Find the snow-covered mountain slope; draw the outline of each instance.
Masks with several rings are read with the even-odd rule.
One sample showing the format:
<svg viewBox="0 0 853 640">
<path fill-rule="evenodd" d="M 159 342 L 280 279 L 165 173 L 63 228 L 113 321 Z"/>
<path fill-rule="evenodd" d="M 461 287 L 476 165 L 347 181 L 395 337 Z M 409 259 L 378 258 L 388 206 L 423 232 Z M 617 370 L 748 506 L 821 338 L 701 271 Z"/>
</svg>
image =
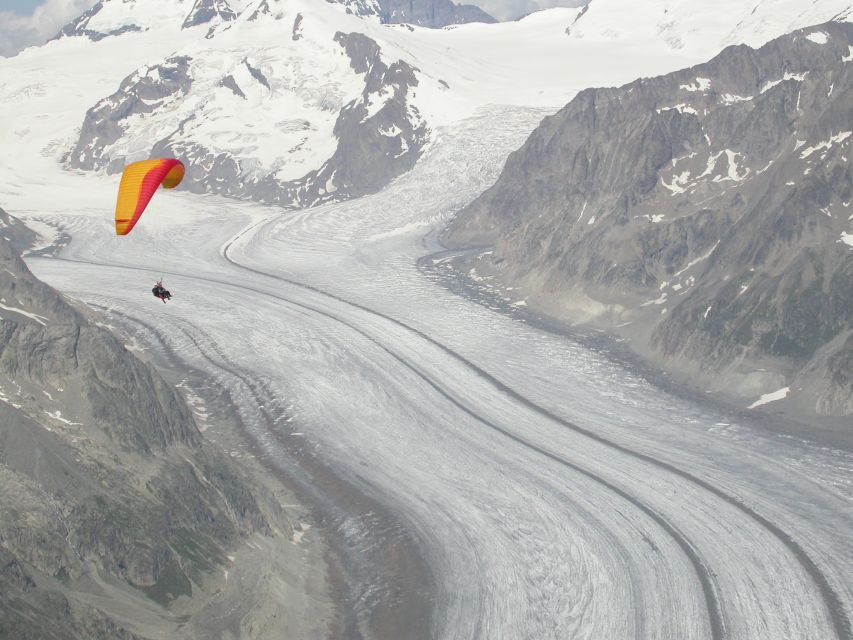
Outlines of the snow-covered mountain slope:
<svg viewBox="0 0 853 640">
<path fill-rule="evenodd" d="M 68 162 L 73 168 L 121 170 L 127 158 L 150 154 L 175 155 L 188 161 L 190 187 L 295 206 L 311 204 L 329 194 L 357 195 L 382 186 L 386 181 L 412 166 L 427 136 L 419 112 L 407 100 L 411 88 L 420 84 L 412 67 L 403 61 L 384 61 L 379 45 L 364 35 L 337 31 L 335 17 L 357 25 L 364 21 L 343 14 L 325 2 L 271 3 L 244 12 L 234 22 L 222 23 L 211 38 L 203 37 L 158 65 L 146 66 L 126 78 L 116 92 L 100 101 L 88 112 L 80 138 Z M 363 159 L 335 161 L 358 153 L 360 148 L 368 149 Z M 377 183 L 367 172 L 377 166 L 383 179 Z M 350 180 L 343 177 L 349 167 L 359 168 Z M 287 25 L 287 38 L 280 38 L 283 25 Z"/>
<path fill-rule="evenodd" d="M 850 0 L 823 0 L 803 8 L 790 0 L 767 0 L 747 9 L 736 0 L 714 3 L 662 0 L 644 3 L 642 9 L 622 0 L 596 0 L 585 9 L 551 9 L 508 24 L 462 24 L 443 29 L 381 24 L 381 3 L 262 0 L 229 3 L 225 0 L 103 0 L 65 30 L 59 39 L 0 62 L 0 114 L 4 116 L 3 147 L 22 151 L 14 155 L 53 165 L 64 159 L 71 168 L 115 172 L 125 163 L 155 153 L 175 153 L 191 166 L 186 188 L 300 206 L 372 192 L 412 166 L 437 126 L 461 120 L 489 103 L 559 107 L 587 86 L 620 84 L 641 76 L 668 72 L 709 58 L 727 43 L 744 42 L 754 45 L 796 27 L 833 18 L 850 11 Z"/>
</svg>

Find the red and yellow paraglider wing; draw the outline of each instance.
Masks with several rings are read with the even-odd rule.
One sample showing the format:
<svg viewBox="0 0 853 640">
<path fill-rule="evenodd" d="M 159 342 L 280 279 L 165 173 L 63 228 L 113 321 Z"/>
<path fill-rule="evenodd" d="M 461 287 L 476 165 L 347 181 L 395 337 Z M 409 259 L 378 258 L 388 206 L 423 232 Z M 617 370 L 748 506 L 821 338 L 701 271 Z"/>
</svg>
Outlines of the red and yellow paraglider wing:
<svg viewBox="0 0 853 640">
<path fill-rule="evenodd" d="M 157 188 L 162 184 L 164 188 L 174 188 L 180 183 L 184 175 L 184 165 L 176 159 L 152 159 L 133 163 L 125 167 L 119 187 L 115 215 L 116 235 L 126 235 L 133 229 Z"/>
</svg>

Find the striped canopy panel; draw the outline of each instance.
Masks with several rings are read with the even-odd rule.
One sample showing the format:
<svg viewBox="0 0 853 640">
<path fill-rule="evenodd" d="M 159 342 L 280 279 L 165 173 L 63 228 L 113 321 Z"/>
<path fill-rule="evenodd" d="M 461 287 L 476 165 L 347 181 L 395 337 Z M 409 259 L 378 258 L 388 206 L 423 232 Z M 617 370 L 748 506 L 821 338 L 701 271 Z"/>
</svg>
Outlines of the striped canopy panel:
<svg viewBox="0 0 853 640">
<path fill-rule="evenodd" d="M 126 235 L 133 229 L 152 197 L 157 188 L 161 185 L 165 188 L 175 188 L 181 181 L 185 173 L 184 165 L 176 159 L 151 159 L 133 163 L 125 167 L 120 183 L 115 212 L 115 225 L 117 235 Z"/>
</svg>

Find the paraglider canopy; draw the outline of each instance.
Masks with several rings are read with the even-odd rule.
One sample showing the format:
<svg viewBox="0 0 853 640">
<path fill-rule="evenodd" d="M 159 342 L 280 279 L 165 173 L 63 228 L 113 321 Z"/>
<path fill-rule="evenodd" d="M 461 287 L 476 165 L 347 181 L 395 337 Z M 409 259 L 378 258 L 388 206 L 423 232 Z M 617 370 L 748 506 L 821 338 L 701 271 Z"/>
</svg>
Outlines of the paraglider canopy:
<svg viewBox="0 0 853 640">
<path fill-rule="evenodd" d="M 126 235 L 133 229 L 152 197 L 157 188 L 161 185 L 165 188 L 175 188 L 181 181 L 185 173 L 184 165 L 178 160 L 171 158 L 145 160 L 133 163 L 125 167 L 119 187 L 115 213 L 116 235 Z"/>
</svg>

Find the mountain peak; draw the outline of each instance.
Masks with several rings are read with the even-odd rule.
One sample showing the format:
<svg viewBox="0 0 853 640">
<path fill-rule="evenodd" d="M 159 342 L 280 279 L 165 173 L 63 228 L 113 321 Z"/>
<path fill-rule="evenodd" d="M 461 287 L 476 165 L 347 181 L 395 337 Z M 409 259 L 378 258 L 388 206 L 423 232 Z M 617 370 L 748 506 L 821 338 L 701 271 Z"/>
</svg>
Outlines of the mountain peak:
<svg viewBox="0 0 853 640">
<path fill-rule="evenodd" d="M 217 18 L 222 22 L 227 22 L 233 20 L 237 17 L 236 13 L 230 7 L 226 0 L 196 0 L 192 8 L 182 24 L 182 29 L 185 29 L 196 26 L 209 23 Z"/>
<path fill-rule="evenodd" d="M 104 8 L 105 4 L 104 0 L 100 0 L 77 18 L 65 26 L 53 39 L 55 40 L 64 37 L 82 36 L 88 38 L 93 41 L 98 41 L 109 36 L 121 35 L 123 33 L 138 31 L 143 31 L 141 27 L 134 23 L 124 24 L 107 29 L 92 28 L 89 23 L 100 14 Z"/>
</svg>

